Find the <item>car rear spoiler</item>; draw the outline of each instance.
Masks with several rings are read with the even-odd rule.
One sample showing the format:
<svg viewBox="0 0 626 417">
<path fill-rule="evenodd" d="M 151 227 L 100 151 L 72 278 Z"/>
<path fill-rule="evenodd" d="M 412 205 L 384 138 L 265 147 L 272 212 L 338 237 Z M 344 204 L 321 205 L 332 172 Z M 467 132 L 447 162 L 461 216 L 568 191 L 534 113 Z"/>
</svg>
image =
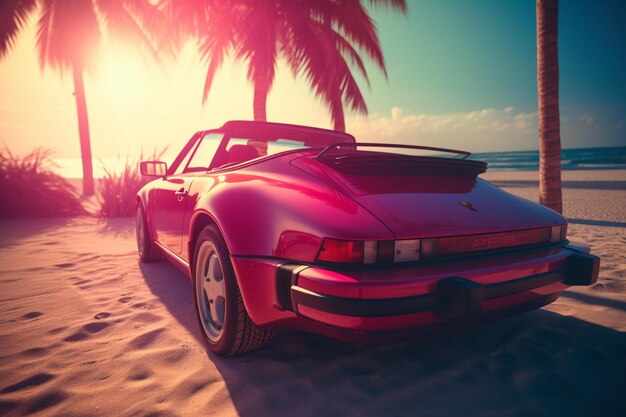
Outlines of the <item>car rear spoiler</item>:
<svg viewBox="0 0 626 417">
<path fill-rule="evenodd" d="M 314 159 L 338 171 L 353 174 L 404 175 L 448 176 L 457 177 L 468 177 L 475 178 L 487 170 L 487 164 L 481 161 L 469 160 L 470 152 L 443 148 L 411 145 L 373 143 L 349 143 L 344 142 L 331 145 L 323 149 Z M 413 149 L 440 152 L 453 153 L 453 158 L 447 158 L 436 156 L 409 155 L 374 151 L 356 152 L 356 147 L 369 147 Z M 455 159 L 454 156 L 463 156 L 459 159 Z M 331 152 L 334 148 L 338 152 Z"/>
<path fill-rule="evenodd" d="M 471 152 L 451 149 L 416 145 L 393 144 L 379 143 L 364 143 L 344 142 L 340 142 L 326 147 L 318 154 L 316 158 L 319 159 L 330 150 L 334 148 L 341 149 L 339 148 L 362 147 L 375 147 L 394 148 L 411 149 L 450 153 L 452 154 L 451 158 L 461 155 L 463 160 L 467 158 L 471 155 Z"/>
</svg>

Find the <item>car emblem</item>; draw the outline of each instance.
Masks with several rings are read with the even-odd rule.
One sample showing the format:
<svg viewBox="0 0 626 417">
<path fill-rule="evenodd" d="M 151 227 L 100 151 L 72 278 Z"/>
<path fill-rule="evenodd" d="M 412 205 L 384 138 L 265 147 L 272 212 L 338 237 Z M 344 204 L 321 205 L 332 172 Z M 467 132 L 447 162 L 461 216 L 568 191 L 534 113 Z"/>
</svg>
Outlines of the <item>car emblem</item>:
<svg viewBox="0 0 626 417">
<path fill-rule="evenodd" d="M 470 202 L 464 201 L 459 201 L 459 204 L 468 209 L 472 211 L 478 211 Z"/>
</svg>

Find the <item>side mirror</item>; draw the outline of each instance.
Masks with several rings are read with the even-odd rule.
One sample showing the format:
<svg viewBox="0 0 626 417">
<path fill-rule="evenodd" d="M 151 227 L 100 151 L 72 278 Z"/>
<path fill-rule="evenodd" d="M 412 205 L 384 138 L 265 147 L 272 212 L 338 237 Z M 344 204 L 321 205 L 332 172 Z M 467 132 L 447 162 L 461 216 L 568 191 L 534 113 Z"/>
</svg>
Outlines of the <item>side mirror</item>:
<svg viewBox="0 0 626 417">
<path fill-rule="evenodd" d="M 139 165 L 141 175 L 151 177 L 162 177 L 166 176 L 167 170 L 167 163 L 160 161 L 142 161 Z"/>
</svg>

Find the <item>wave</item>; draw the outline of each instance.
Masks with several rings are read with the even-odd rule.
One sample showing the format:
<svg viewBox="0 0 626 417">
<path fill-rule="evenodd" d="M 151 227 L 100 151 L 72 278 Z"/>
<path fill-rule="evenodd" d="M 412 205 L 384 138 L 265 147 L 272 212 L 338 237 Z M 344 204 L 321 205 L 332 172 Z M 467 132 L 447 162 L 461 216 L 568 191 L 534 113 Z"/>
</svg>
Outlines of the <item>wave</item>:
<svg viewBox="0 0 626 417">
<path fill-rule="evenodd" d="M 622 147 L 589 148 L 567 149 L 562 150 L 561 159 L 562 157 L 561 165 L 563 170 L 599 169 L 626 169 L 626 146 Z M 539 168 L 539 151 L 513 151 L 511 152 L 477 153 L 472 155 L 471 159 L 487 162 L 490 170 L 535 170 Z"/>
</svg>

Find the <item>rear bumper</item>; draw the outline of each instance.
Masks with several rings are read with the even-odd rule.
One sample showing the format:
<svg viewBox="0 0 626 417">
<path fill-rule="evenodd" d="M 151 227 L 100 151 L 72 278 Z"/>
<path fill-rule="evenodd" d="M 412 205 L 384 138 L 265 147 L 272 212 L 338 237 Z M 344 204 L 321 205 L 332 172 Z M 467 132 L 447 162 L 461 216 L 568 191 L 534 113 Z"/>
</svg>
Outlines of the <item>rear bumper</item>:
<svg viewBox="0 0 626 417">
<path fill-rule="evenodd" d="M 472 258 L 460 261 L 388 269 L 331 269 L 285 262 L 274 264 L 266 260 L 256 265 L 249 258 L 245 269 L 240 262 L 234 262 L 246 306 L 252 319 L 258 324 L 310 330 L 337 338 L 352 341 L 401 340 L 427 334 L 479 324 L 540 307 L 555 300 L 564 289 L 571 285 L 590 285 L 597 281 L 600 259 L 589 254 L 586 246 L 572 244 L 567 246 L 481 259 Z M 272 284 L 271 293 L 265 285 L 259 285 L 259 274 L 266 270 L 265 274 Z M 256 270 L 255 284 L 244 276 Z"/>
<path fill-rule="evenodd" d="M 578 253 L 567 258 L 567 265 L 563 269 L 485 285 L 457 276 L 440 279 L 437 286 L 437 292 L 400 298 L 366 299 L 339 297 L 312 291 L 298 286 L 298 273 L 290 273 L 289 297 L 280 300 L 284 307 L 297 311 L 302 307 L 344 316 L 365 317 L 377 317 L 396 316 L 431 311 L 441 318 L 455 320 L 464 320 L 481 315 L 485 301 L 517 294 L 558 283 L 568 285 L 591 285 L 597 281 L 599 266 L 599 258 L 593 255 Z"/>
</svg>

